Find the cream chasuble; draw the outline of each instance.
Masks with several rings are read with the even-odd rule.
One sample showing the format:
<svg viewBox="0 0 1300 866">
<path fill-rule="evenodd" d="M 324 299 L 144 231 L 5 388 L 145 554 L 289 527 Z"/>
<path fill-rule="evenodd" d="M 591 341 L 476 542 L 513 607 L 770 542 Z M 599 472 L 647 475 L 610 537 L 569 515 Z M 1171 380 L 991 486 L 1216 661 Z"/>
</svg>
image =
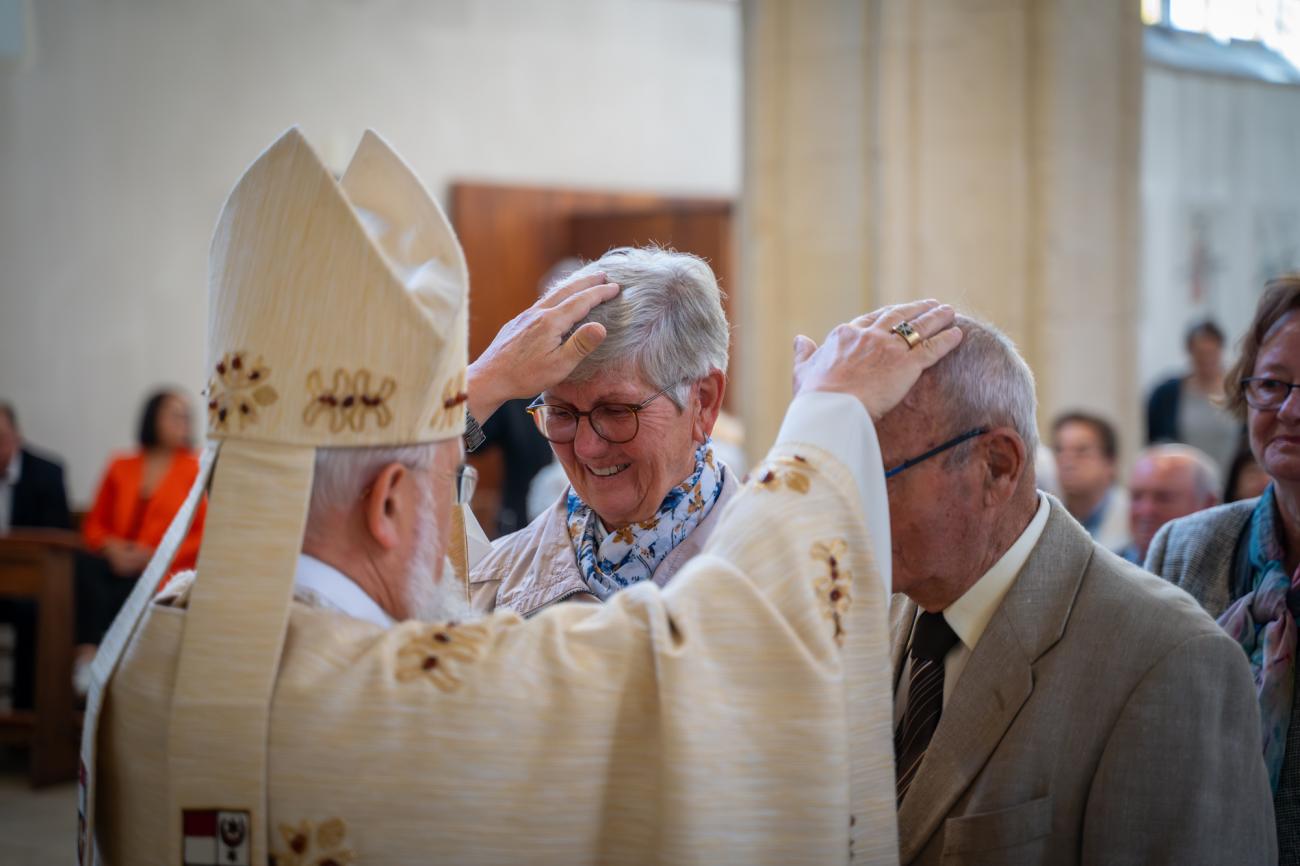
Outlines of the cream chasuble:
<svg viewBox="0 0 1300 866">
<path fill-rule="evenodd" d="M 897 863 L 887 609 L 868 539 L 856 474 L 811 438 L 784 437 L 725 511 L 708 545 L 665 590 L 637 584 L 603 605 L 558 605 L 525 622 L 507 611 L 468 623 L 403 623 L 390 628 L 291 600 L 315 452 L 320 446 L 380 446 L 454 438 L 462 428 L 466 318 L 463 258 L 444 217 L 386 145 L 369 133 L 341 182 L 334 179 L 294 130 L 255 162 L 231 196 L 214 241 L 209 448 L 195 489 L 95 660 L 83 745 L 83 861 L 117 864 L 346 864 Z M 149 599 L 149 583 L 167 564 L 210 470 L 213 476 L 206 532 L 195 578 L 164 599 Z M 858 403 L 843 425 L 874 441 L 869 419 Z"/>
<path fill-rule="evenodd" d="M 277 864 L 357 863 L 702 864 L 731 863 L 816 864 L 897 861 L 885 604 L 870 557 L 853 481 L 832 457 L 787 443 L 758 468 L 706 548 L 663 592 L 650 585 L 629 588 L 606 605 L 560 605 L 525 623 L 509 612 L 459 626 L 406 623 L 388 630 L 327 610 L 294 604 L 274 696 L 269 739 L 270 850 Z M 100 842 L 106 863 L 182 863 L 160 787 L 166 776 L 166 721 L 186 611 L 154 604 L 115 677 L 101 726 Z"/>
</svg>

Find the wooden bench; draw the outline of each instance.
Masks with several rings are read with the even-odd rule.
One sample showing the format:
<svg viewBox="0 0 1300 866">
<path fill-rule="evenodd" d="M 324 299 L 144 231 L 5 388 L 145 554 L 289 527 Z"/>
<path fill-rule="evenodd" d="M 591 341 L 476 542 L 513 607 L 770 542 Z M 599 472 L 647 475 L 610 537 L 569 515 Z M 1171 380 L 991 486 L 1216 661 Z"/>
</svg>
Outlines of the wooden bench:
<svg viewBox="0 0 1300 866">
<path fill-rule="evenodd" d="M 74 653 L 74 560 L 81 543 L 78 534 L 66 531 L 23 529 L 0 537 L 0 597 L 34 600 L 37 604 L 34 709 L 0 713 L 0 742 L 23 744 L 30 749 L 29 778 L 33 788 L 73 780 L 77 775 L 80 728 L 71 678 Z"/>
</svg>

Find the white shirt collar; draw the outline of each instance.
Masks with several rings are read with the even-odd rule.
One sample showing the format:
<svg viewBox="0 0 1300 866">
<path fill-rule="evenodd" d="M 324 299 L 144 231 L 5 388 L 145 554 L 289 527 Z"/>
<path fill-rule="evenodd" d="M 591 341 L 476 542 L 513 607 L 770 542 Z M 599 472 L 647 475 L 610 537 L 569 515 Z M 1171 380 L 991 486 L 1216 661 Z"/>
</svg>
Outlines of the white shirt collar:
<svg viewBox="0 0 1300 866">
<path fill-rule="evenodd" d="M 944 618 L 968 650 L 973 650 L 1003 599 L 1014 583 L 1045 528 L 1050 512 L 1050 506 L 1046 497 L 1040 492 L 1038 509 L 1030 523 L 1014 543 L 992 567 L 956 601 L 943 611 Z"/>
<path fill-rule="evenodd" d="M 295 575 L 295 595 L 305 595 L 310 602 L 386 628 L 395 625 L 395 620 L 385 611 L 357 584 L 337 569 L 309 555 L 299 554 Z"/>
<path fill-rule="evenodd" d="M 22 460 L 23 454 L 21 449 L 18 449 L 9 463 L 0 481 L 11 486 L 16 486 L 21 478 Z"/>
</svg>

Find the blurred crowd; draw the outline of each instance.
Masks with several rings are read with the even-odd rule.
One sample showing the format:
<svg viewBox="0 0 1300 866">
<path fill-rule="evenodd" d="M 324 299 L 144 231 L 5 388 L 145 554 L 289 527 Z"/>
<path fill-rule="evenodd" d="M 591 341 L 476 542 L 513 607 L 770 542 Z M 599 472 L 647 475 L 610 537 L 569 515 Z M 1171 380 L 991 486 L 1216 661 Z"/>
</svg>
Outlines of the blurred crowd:
<svg viewBox="0 0 1300 866">
<path fill-rule="evenodd" d="M 1155 385 L 1147 399 L 1145 447 L 1127 461 L 1121 453 L 1115 424 L 1103 416 L 1085 411 L 1068 411 L 1057 416 L 1051 424 L 1050 455 L 1040 461 L 1040 486 L 1056 495 L 1099 544 L 1142 566 L 1156 533 L 1170 521 L 1219 505 L 1259 497 L 1270 480 L 1251 452 L 1244 423 L 1227 407 L 1225 392 L 1225 335 L 1213 321 L 1202 321 L 1189 328 L 1185 340 L 1187 371 Z"/>
<path fill-rule="evenodd" d="M 135 447 L 110 457 L 88 511 L 78 514 L 69 508 L 61 459 L 23 439 L 17 411 L 11 404 L 0 402 L 0 535 L 35 535 L 44 539 L 55 539 L 75 547 L 75 631 L 77 646 L 73 678 L 81 695 L 88 688 L 89 666 L 98 644 L 145 569 L 198 475 L 199 462 L 194 449 L 192 406 L 180 389 L 163 389 L 149 395 L 141 409 Z M 0 622 L 13 628 L 13 671 L 8 702 L 15 709 L 31 708 L 34 699 L 33 666 L 35 642 L 36 602 L 8 598 L 0 602 Z M 206 506 L 202 503 L 172 565 L 171 573 L 195 567 Z"/>
</svg>

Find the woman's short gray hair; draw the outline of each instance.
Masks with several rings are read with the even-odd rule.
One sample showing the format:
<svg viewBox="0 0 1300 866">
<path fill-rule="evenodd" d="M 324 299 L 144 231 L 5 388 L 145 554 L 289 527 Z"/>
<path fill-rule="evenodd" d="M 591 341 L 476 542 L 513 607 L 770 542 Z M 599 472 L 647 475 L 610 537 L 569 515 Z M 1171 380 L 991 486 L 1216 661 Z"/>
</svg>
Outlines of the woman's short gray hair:
<svg viewBox="0 0 1300 866">
<path fill-rule="evenodd" d="M 609 281 L 621 285 L 620 295 L 595 307 L 584 321 L 600 322 L 608 331 L 605 341 L 579 364 L 566 381 L 573 383 L 586 382 L 599 372 L 611 369 L 631 369 L 657 387 L 666 388 L 701 379 L 715 369 L 726 372 L 728 362 L 729 328 L 721 303 L 722 295 L 710 266 L 697 256 L 655 246 L 613 248 L 596 261 L 587 264 L 572 275 L 571 279 L 603 272 Z M 684 404 L 684 389 L 677 387 L 668 389 L 667 394 L 680 409 Z"/>
<path fill-rule="evenodd" d="M 926 375 L 934 380 L 938 398 L 952 427 L 950 435 L 958 435 L 972 429 L 989 426 L 1008 426 L 1015 430 L 1025 445 L 1030 468 L 1038 449 L 1037 412 L 1035 384 L 1032 372 L 1010 339 L 993 325 L 959 314 L 955 322 L 963 333 L 963 340 L 954 350 L 934 365 Z M 953 460 L 963 460 L 971 448 L 965 444 L 954 450 Z"/>
</svg>

